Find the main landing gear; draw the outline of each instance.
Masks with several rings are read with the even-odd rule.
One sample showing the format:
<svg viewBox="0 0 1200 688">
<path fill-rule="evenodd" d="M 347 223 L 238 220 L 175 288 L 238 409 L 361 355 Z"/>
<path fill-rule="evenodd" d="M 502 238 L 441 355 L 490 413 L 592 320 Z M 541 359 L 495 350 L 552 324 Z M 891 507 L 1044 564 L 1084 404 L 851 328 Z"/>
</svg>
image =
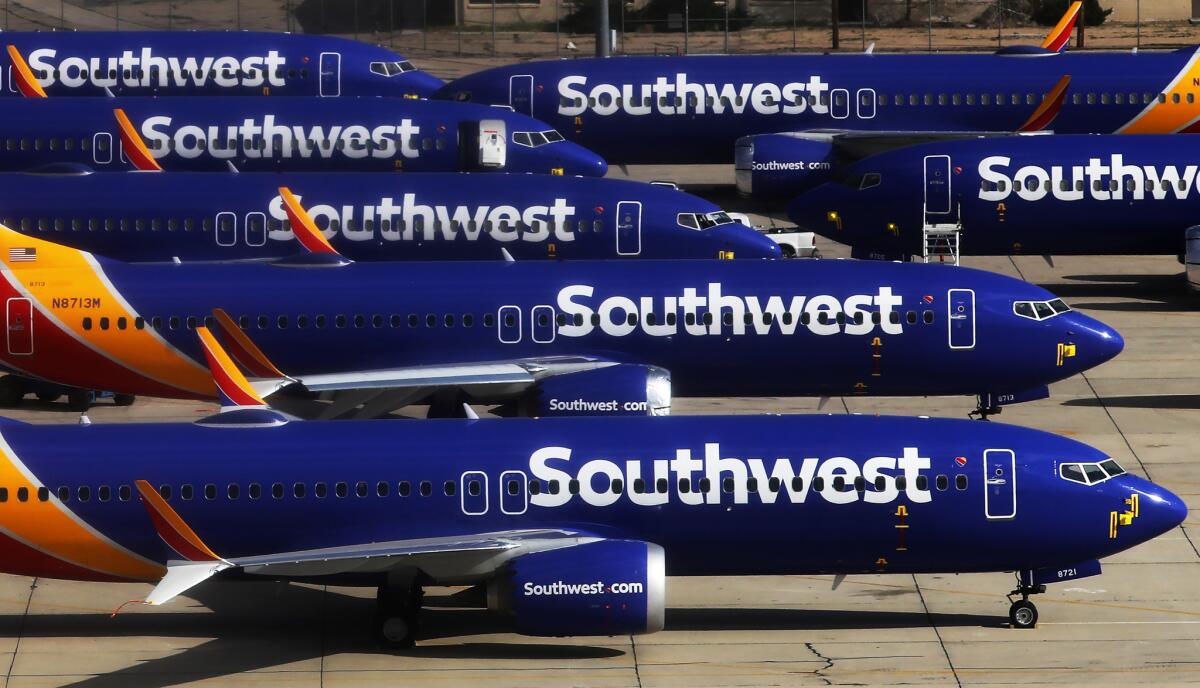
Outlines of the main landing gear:
<svg viewBox="0 0 1200 688">
<path fill-rule="evenodd" d="M 389 578 L 388 582 L 377 589 L 377 607 L 375 624 L 377 639 L 382 647 L 390 649 L 409 649 L 414 647 L 419 629 L 419 617 L 423 595 L 423 590 L 414 574 L 398 579 Z"/>
<path fill-rule="evenodd" d="M 1033 602 L 1029 600 L 1030 595 L 1045 593 L 1046 585 L 1042 584 L 1029 586 L 1022 583 L 1018 574 L 1018 587 L 1007 595 L 1011 603 L 1009 614 L 1011 627 L 1017 629 L 1027 629 L 1034 628 L 1038 620 L 1038 611 Z M 1020 595 L 1022 599 L 1014 601 L 1013 596 Z"/>
</svg>

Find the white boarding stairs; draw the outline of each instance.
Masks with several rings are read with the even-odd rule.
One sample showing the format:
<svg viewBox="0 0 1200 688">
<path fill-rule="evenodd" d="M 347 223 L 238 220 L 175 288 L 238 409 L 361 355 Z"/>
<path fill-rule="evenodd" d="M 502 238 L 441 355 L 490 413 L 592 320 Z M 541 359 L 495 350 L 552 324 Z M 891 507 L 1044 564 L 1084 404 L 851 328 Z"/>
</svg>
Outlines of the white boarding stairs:
<svg viewBox="0 0 1200 688">
<path fill-rule="evenodd" d="M 961 216 L 960 211 L 954 223 L 944 223 L 930 222 L 928 214 L 923 211 L 923 262 L 928 263 L 933 262 L 959 264 L 959 240 L 962 229 Z"/>
</svg>

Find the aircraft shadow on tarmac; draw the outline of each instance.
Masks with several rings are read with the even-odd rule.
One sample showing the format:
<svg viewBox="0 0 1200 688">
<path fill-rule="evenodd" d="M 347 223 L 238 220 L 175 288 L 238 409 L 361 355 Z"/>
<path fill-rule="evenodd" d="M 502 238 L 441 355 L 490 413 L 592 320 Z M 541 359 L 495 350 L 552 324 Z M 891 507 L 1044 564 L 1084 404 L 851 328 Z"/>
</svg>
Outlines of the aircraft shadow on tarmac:
<svg viewBox="0 0 1200 688">
<path fill-rule="evenodd" d="M 1067 299 L 1072 307 L 1091 310 L 1137 312 L 1193 311 L 1198 309 L 1197 297 L 1187 291 L 1186 280 L 1182 274 L 1170 275 L 1087 274 L 1065 276 L 1066 283 L 1059 282 L 1042 286 L 1060 297 Z M 1081 301 L 1085 299 L 1115 297 L 1140 300 L 1136 301 Z"/>
<path fill-rule="evenodd" d="M 611 645 L 583 645 L 530 642 L 496 643 L 466 641 L 451 645 L 423 645 L 398 653 L 378 649 L 371 634 L 374 596 L 354 596 L 332 590 L 281 583 L 213 583 L 202 585 L 187 596 L 196 602 L 189 611 L 126 611 L 114 619 L 105 614 L 40 614 L 0 616 L 0 638 L 49 639 L 165 637 L 201 641 L 173 655 L 143 661 L 119 670 L 86 678 L 69 685 L 79 688 L 123 688 L 134 685 L 158 688 L 292 665 L 295 671 L 312 670 L 305 662 L 336 654 L 396 654 L 398 659 L 516 660 L 543 661 L 603 659 L 625 655 L 625 650 Z M 945 626 L 995 627 L 1001 625 L 998 617 L 986 615 L 795 609 L 676 608 L 667 610 L 667 631 L 876 629 Z M 512 632 L 509 621 L 483 609 L 425 608 L 420 638 L 429 640 Z M 189 600 L 183 597 L 171 603 L 187 608 Z M 138 657 L 140 648 L 122 650 Z M 195 611 L 199 605 L 212 612 Z"/>
<path fill-rule="evenodd" d="M 1137 408 L 1152 409 L 1180 409 L 1185 410 L 1200 409 L 1200 394 L 1167 394 L 1159 395 L 1114 396 L 1108 397 L 1070 399 L 1063 403 L 1067 406 Z"/>
</svg>

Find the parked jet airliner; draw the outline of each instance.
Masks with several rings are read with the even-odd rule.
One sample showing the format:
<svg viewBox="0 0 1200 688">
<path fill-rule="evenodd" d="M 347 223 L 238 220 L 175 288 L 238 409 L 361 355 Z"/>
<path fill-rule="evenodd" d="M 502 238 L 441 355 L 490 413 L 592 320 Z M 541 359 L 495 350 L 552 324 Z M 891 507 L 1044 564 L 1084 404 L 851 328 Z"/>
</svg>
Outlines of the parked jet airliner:
<svg viewBox="0 0 1200 688">
<path fill-rule="evenodd" d="M 1047 384 L 1100 364 L 1123 349 L 1118 333 L 1069 307 L 1044 289 L 1000 275 L 951 266 L 840 261 L 497 261 L 422 263 L 351 263 L 335 253 L 303 208 L 293 203 L 286 205 L 296 238 L 313 253 L 262 263 L 158 265 L 121 263 L 0 228 L 7 334 L 0 363 L 16 372 L 76 387 L 155 396 L 198 398 L 214 396 L 193 331 L 198 325 L 218 326 L 266 391 L 290 388 L 337 397 L 324 414 L 370 416 L 425 399 L 468 398 L 484 403 L 510 403 L 515 411 L 539 415 L 665 413 L 673 393 L 686 396 L 909 395 L 981 395 L 980 411 L 995 411 L 998 404 L 1045 396 Z M 1053 309 L 1055 317 L 1033 321 L 1013 310 L 1031 302 Z"/>
<path fill-rule="evenodd" d="M 556 133 L 551 126 L 501 108 L 423 100 L 374 98 L 249 98 L 213 97 L 146 98 L 26 99 L 5 102 L 5 125 L 0 134 L 0 171 L 67 170 L 329 171 L 496 171 L 595 176 L 604 176 L 608 166 L 602 158 Z"/>
<path fill-rule="evenodd" d="M 1200 191 L 1196 161 L 1200 154 L 1200 138 L 1171 136 L 1016 136 L 964 139 L 929 143 L 885 152 L 853 163 L 838 173 L 839 179 L 805 191 L 788 206 L 789 217 L 803 227 L 853 247 L 857 256 L 891 257 L 922 254 L 925 224 L 962 225 L 959 249 L 963 255 L 1055 254 L 1062 255 L 1099 254 L 1111 255 L 1184 254 L 1187 229 L 1200 224 Z"/>
<path fill-rule="evenodd" d="M 733 163 L 736 140 L 747 135 L 801 132 L 812 138 L 800 162 L 822 162 L 829 154 L 831 140 L 869 131 L 876 146 L 892 146 L 916 133 L 939 136 L 975 132 L 1055 131 L 1062 133 L 1167 133 L 1191 131 L 1200 126 L 1200 47 L 1168 52 L 1108 52 L 1060 53 L 1019 50 L 990 54 L 879 54 L 634 57 L 529 62 L 489 69 L 452 81 L 437 92 L 437 98 L 505 105 L 549 123 L 568 138 L 596 151 L 612 163 Z M 749 173 L 753 164 L 770 165 L 770 160 L 745 155 L 745 147 L 739 151 L 738 171 Z"/>
<path fill-rule="evenodd" d="M 166 174 L 0 175 L 0 218 L 12 229 L 119 260 L 140 261 L 260 259 L 294 254 L 297 249 L 280 188 L 289 189 L 337 250 L 352 260 L 494 260 L 507 253 L 514 258 L 779 258 L 779 246 L 755 230 L 735 222 L 715 204 L 671 188 L 625 180 L 505 174 L 275 173 L 173 173 Z"/>
<path fill-rule="evenodd" d="M 203 326 L 197 332 L 228 404 L 244 406 L 191 424 L 36 426 L 7 420 L 0 429 L 0 571 L 19 575 L 87 580 L 156 582 L 142 602 L 161 606 L 210 578 L 277 579 L 378 587 L 377 634 L 385 644 L 410 647 L 419 636 L 419 613 L 424 585 L 475 585 L 485 588 L 489 607 L 511 614 L 517 632 L 541 636 L 637 634 L 663 629 L 667 576 L 1017 572 L 1009 618 L 1013 628 L 1033 628 L 1039 613 L 1029 597 L 1056 583 L 1100 574 L 1100 561 L 1179 526 L 1189 511 L 1178 495 L 1125 471 L 1113 457 L 1077 441 L 1003 424 L 920 418 L 823 416 L 442 420 L 414 423 L 373 421 L 326 424 L 295 420 L 265 408 Z"/>
<path fill-rule="evenodd" d="M 426 97 L 443 84 L 441 80 L 416 68 L 410 61 L 384 48 L 332 36 L 282 33 L 214 31 L 155 32 L 148 31 L 90 32 L 4 32 L 1 43 L 6 49 L 0 56 L 0 95 L 38 97 L 129 95 L 163 95 L 395 96 Z"/>
</svg>

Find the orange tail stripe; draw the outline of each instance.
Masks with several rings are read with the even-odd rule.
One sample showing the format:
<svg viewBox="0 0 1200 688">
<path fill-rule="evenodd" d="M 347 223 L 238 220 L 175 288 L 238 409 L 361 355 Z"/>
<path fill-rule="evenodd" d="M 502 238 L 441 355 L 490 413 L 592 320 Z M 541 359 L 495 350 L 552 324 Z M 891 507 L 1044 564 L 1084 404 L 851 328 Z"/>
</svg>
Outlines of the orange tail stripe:
<svg viewBox="0 0 1200 688">
<path fill-rule="evenodd" d="M 147 171 L 162 171 L 162 167 L 155 159 L 148 149 L 123 109 L 118 108 L 113 111 L 119 126 L 119 131 L 126 157 L 131 161 L 138 170 Z"/>
<path fill-rule="evenodd" d="M 265 402 L 250 386 L 235 364 L 206 327 L 198 327 L 197 331 L 216 385 L 222 395 L 238 406 L 266 406 Z"/>
<path fill-rule="evenodd" d="M 146 480 L 136 480 L 135 484 L 158 533 L 163 540 L 181 555 L 192 561 L 217 561 L 221 560 L 194 532 Z"/>
<path fill-rule="evenodd" d="M 1200 77 L 1200 47 L 1191 56 L 1185 65 L 1162 92 L 1163 100 L 1156 99 L 1116 132 L 1127 134 L 1161 134 L 1178 132 L 1185 129 L 1197 119 L 1196 105 L 1187 101 L 1189 93 L 1194 97 L 1193 85 Z"/>
<path fill-rule="evenodd" d="M 323 253 L 335 255 L 339 255 L 315 224 L 311 217 L 304 209 L 296 198 L 287 187 L 280 187 L 279 191 L 294 234 L 300 243 L 309 251 L 313 253 Z"/>
<path fill-rule="evenodd" d="M 219 327 L 231 341 L 232 356 L 255 377 L 274 377 L 283 378 L 287 376 L 273 364 L 223 309 L 213 309 L 213 313 Z"/>
<path fill-rule="evenodd" d="M 1030 117 L 1018 130 L 1024 132 L 1039 131 L 1045 129 L 1058 115 L 1065 100 L 1066 92 L 1071 79 L 1070 75 L 1064 75 Z"/>
<path fill-rule="evenodd" d="M 1048 50 L 1058 52 L 1069 42 L 1070 36 L 1081 11 L 1082 1 L 1078 0 L 1072 3 L 1059 21 L 1046 38 L 1041 47 Z"/>
<path fill-rule="evenodd" d="M 22 94 L 26 97 L 35 98 L 35 97 L 46 98 L 47 95 L 23 57 L 15 46 L 10 44 L 6 47 L 13 69 L 13 78 Z"/>
</svg>

